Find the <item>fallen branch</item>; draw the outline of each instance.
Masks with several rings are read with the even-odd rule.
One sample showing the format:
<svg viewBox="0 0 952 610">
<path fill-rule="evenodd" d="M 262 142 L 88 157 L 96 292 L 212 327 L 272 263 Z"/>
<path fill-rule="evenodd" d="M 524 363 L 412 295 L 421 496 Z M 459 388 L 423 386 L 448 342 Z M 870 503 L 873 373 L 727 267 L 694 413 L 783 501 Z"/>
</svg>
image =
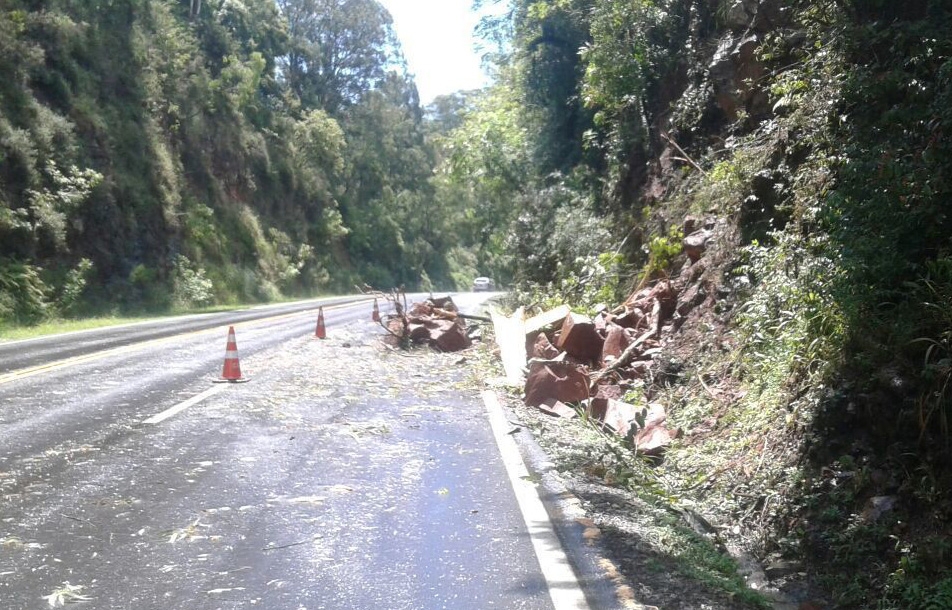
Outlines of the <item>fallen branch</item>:
<svg viewBox="0 0 952 610">
<path fill-rule="evenodd" d="M 649 338 L 654 335 L 654 331 L 650 331 L 628 346 L 619 357 L 592 376 L 592 383 L 593 387 L 600 380 L 618 369 L 628 365 L 641 350 L 640 348 L 642 343 Z"/>
<path fill-rule="evenodd" d="M 319 538 L 313 538 L 315 539 L 300 541 L 283 545 L 275 546 L 271 546 L 262 548 L 262 551 L 270 551 L 284 549 L 302 545 L 310 543 Z"/>
<path fill-rule="evenodd" d="M 690 157 L 666 132 L 661 132 L 661 137 L 675 148 L 682 156 L 682 160 L 688 163 L 704 175 L 707 176 L 707 172 L 703 168 L 690 158 Z"/>
</svg>

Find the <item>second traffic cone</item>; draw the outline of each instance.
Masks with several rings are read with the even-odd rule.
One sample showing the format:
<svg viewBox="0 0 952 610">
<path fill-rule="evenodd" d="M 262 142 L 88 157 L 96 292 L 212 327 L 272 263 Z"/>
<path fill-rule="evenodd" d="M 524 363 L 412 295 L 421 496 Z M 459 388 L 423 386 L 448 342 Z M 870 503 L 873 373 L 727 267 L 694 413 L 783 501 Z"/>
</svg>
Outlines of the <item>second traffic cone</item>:
<svg viewBox="0 0 952 610">
<path fill-rule="evenodd" d="M 380 321 L 380 315 L 377 300 L 375 297 L 373 304 L 372 319 L 375 323 Z"/>
<path fill-rule="evenodd" d="M 225 382 L 241 382 L 248 380 L 243 377 L 241 373 L 234 328 L 232 325 L 229 329 L 222 375 L 218 381 Z"/>
<path fill-rule="evenodd" d="M 323 313 L 323 308 L 319 306 L 319 310 L 315 335 L 318 339 L 326 339 L 326 331 Z"/>
</svg>

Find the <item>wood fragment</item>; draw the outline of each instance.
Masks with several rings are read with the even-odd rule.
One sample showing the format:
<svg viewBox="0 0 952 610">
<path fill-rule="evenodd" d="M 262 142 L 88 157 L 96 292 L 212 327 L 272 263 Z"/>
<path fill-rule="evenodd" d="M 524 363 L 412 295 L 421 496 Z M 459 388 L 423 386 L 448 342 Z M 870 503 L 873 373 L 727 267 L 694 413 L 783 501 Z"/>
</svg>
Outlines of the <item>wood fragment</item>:
<svg viewBox="0 0 952 610">
<path fill-rule="evenodd" d="M 492 308 L 490 312 L 495 333 L 496 341 L 500 349 L 500 355 L 505 373 L 507 383 L 516 386 L 522 386 L 524 382 L 524 369 L 526 365 L 525 326 L 523 308 L 519 307 L 511 317 L 507 317 Z"/>
<path fill-rule="evenodd" d="M 707 172 L 703 168 L 690 158 L 690 157 L 666 132 L 661 132 L 661 137 L 670 144 L 682 155 L 684 160 L 704 175 L 707 176 Z"/>
</svg>

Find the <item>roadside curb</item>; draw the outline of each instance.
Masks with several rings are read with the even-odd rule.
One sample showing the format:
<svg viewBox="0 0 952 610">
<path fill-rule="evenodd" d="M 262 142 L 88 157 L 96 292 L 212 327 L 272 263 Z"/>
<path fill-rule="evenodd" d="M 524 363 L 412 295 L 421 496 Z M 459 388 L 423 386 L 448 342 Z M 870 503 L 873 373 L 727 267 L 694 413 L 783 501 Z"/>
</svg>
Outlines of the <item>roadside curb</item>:
<svg viewBox="0 0 952 610">
<path fill-rule="evenodd" d="M 604 555 L 597 542 L 602 532 L 587 515 L 581 505 L 581 501 L 568 489 L 548 456 L 525 425 L 517 421 L 517 415 L 494 390 L 483 391 L 483 398 L 488 410 L 499 409 L 502 416 L 517 429 L 508 435 L 514 440 L 525 467 L 536 484 L 536 492 L 549 518 L 555 533 L 591 608 L 595 610 L 656 610 L 654 606 L 648 606 L 638 603 L 634 598 L 634 590 L 612 561 Z"/>
</svg>

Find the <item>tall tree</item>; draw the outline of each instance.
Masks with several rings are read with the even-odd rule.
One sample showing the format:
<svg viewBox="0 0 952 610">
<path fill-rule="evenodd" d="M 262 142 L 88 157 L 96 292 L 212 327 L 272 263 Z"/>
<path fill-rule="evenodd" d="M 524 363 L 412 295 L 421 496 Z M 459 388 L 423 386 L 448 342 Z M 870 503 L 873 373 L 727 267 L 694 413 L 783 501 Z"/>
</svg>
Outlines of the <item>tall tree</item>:
<svg viewBox="0 0 952 610">
<path fill-rule="evenodd" d="M 357 102 L 363 94 L 378 85 L 392 63 L 400 60 L 398 44 L 392 28 L 392 16 L 375 0 L 278 0 L 278 6 L 287 20 L 291 44 L 289 52 L 283 59 L 283 68 L 288 84 L 306 107 L 320 107 L 336 117 L 346 107 Z"/>
</svg>

